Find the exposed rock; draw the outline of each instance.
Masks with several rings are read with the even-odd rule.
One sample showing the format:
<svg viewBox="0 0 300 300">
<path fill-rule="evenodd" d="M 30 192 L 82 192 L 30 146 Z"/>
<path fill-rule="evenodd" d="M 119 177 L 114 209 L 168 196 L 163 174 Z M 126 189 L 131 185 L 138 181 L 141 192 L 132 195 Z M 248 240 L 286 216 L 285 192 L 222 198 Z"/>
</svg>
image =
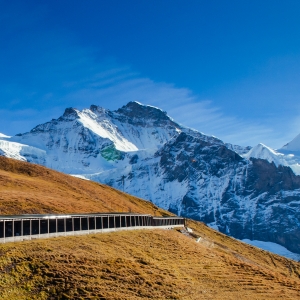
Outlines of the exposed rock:
<svg viewBox="0 0 300 300">
<path fill-rule="evenodd" d="M 295 175 L 289 167 L 281 165 L 278 158 L 274 164 L 274 158 L 278 154 L 267 147 L 259 146 L 251 151 L 259 156 L 258 150 L 271 160 L 247 157 L 250 148 L 227 144 L 216 138 L 179 125 L 160 109 L 135 102 L 131 102 L 116 111 L 110 111 L 94 105 L 88 109 L 80 111 L 72 108 L 67 108 L 62 117 L 37 126 L 29 132 L 9 139 L 5 138 L 0 145 L 0 154 L 39 163 L 66 173 L 81 175 L 93 180 L 105 183 L 152 202 L 179 215 L 202 221 L 225 233 L 240 239 L 252 239 L 275 242 L 284 246 L 294 252 L 300 253 L 300 177 Z"/>
</svg>

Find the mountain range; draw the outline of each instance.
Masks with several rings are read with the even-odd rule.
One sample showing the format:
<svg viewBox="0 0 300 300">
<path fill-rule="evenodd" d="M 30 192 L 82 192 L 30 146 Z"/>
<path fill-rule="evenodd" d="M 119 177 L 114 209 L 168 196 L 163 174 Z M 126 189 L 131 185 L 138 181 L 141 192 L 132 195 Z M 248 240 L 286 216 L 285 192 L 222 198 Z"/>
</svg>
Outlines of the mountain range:
<svg viewBox="0 0 300 300">
<path fill-rule="evenodd" d="M 130 102 L 118 110 L 112 111 L 93 105 L 88 109 L 80 110 L 73 108 L 67 108 L 61 117 L 37 126 L 29 132 L 10 137 L 0 134 L 0 155 L 43 165 L 59 171 L 83 178 L 103 183 L 148 200 L 160 207 L 176 214 L 204 222 L 211 227 L 236 238 L 272 242 L 279 244 L 296 253 L 300 253 L 300 170 L 300 135 L 277 151 L 261 144 L 252 148 L 225 143 L 216 137 L 207 135 L 179 124 L 159 108 L 141 104 L 137 102 Z"/>
</svg>

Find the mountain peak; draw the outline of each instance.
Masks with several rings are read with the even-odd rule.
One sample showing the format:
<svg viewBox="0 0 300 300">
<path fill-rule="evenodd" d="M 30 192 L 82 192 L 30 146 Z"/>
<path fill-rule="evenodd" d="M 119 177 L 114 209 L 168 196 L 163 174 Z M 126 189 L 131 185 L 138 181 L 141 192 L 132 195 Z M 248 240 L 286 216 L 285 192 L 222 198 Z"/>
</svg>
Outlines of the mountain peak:
<svg viewBox="0 0 300 300">
<path fill-rule="evenodd" d="M 283 146 L 280 150 L 284 150 L 293 151 L 299 152 L 300 150 L 300 134 L 298 134 L 292 141 Z"/>
<path fill-rule="evenodd" d="M 259 144 L 252 148 L 249 152 L 242 156 L 247 159 L 253 158 L 260 159 L 262 159 L 266 160 L 271 163 L 274 162 L 276 166 L 282 165 L 286 165 L 286 163 L 283 157 L 283 154 L 278 152 L 262 143 L 259 143 Z"/>
<path fill-rule="evenodd" d="M 156 107 L 148 105 L 144 105 L 136 101 L 130 101 L 124 106 L 123 106 L 115 112 L 133 118 L 137 118 L 157 120 L 168 120 L 170 119 L 165 111 L 162 110 Z"/>
<path fill-rule="evenodd" d="M 101 114 L 105 113 L 106 109 L 103 108 L 103 107 L 92 104 L 90 107 L 90 110 L 94 113 L 99 114 L 99 113 Z"/>
<path fill-rule="evenodd" d="M 63 118 L 66 119 L 70 120 L 77 119 L 79 118 L 78 113 L 78 112 L 75 108 L 69 107 L 70 108 L 66 108 L 64 114 L 63 113 Z"/>
</svg>

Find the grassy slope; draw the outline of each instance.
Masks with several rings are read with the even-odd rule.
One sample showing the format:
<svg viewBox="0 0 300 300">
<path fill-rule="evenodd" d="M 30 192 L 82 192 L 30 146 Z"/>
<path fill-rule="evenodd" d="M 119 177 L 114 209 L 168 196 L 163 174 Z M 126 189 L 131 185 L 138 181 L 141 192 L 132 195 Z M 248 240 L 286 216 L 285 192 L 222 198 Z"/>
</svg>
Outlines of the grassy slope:
<svg viewBox="0 0 300 300">
<path fill-rule="evenodd" d="M 165 215 L 171 215 L 170 213 L 158 208 L 151 203 L 121 192 L 110 187 L 94 182 L 76 178 L 36 165 L 5 158 L 0 156 L 0 214 L 52 213 L 71 213 L 108 212 L 133 212 L 154 214 L 158 216 Z"/>
<path fill-rule="evenodd" d="M 196 235 L 203 239 L 198 243 L 176 231 L 150 230 L 140 230 L 134 231 L 29 241 L 18 243 L 11 243 L 0 245 L 0 299 L 161 299 L 300 299 L 300 264 L 240 242 L 210 229 L 201 223 L 189 220 L 187 225 L 195 230 Z M 157 210 L 149 203 L 98 184 L 70 177 L 41 167 L 6 159 L 0 157 L 0 208 L 2 213 L 82 212 L 113 211 L 130 211 L 163 214 L 163 210 Z"/>
</svg>

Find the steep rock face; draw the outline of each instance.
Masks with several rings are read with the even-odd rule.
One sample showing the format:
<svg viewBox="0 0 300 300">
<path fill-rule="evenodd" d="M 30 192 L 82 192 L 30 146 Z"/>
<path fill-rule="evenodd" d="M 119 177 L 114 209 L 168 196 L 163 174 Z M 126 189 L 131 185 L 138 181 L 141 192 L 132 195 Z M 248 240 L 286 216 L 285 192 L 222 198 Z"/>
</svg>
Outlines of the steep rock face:
<svg viewBox="0 0 300 300">
<path fill-rule="evenodd" d="M 98 135 L 81 121 L 81 116 L 79 111 L 71 108 L 67 108 L 61 117 L 35 127 L 30 132 L 13 137 L 11 140 L 21 143 L 28 144 L 40 149 L 43 149 L 47 154 L 46 160 L 44 164 L 48 167 L 68 173 L 80 173 L 84 172 L 88 169 L 94 173 L 108 166 L 106 160 L 101 156 L 101 152 L 108 148 L 116 148 L 109 138 L 100 136 Z"/>
<path fill-rule="evenodd" d="M 300 228 L 299 210 L 300 204 L 300 177 L 295 175 L 289 167 L 277 166 L 273 163 L 260 159 L 254 159 L 246 160 L 233 151 L 229 149 L 221 142 L 215 138 L 205 139 L 199 134 L 189 134 L 182 132 L 167 143 L 150 158 L 138 159 L 136 153 L 133 157 L 134 162 L 120 171 L 112 170 L 95 175 L 85 175 L 91 179 L 103 182 L 143 198 L 151 200 L 156 204 L 177 214 L 199 220 L 211 225 L 221 231 L 240 239 L 251 239 L 276 242 L 295 252 L 299 252 L 300 246 L 299 240 Z"/>
<path fill-rule="evenodd" d="M 252 166 L 248 174 L 246 184 L 251 191 L 252 189 L 251 198 L 256 200 L 256 212 L 253 221 L 252 239 L 257 239 L 271 240 L 282 245 L 286 245 L 293 251 L 299 253 L 300 245 L 300 176 L 296 176 L 289 167 L 282 166 L 276 167 L 274 163 L 270 163 L 265 160 L 257 159 L 252 159 Z"/>
<path fill-rule="evenodd" d="M 229 143 L 227 143 L 225 144 L 227 148 L 233 151 L 234 151 L 240 155 L 244 155 L 248 153 L 252 148 L 251 146 L 247 146 L 245 147 L 237 145 L 233 145 Z"/>
<path fill-rule="evenodd" d="M 155 107 L 149 106 L 144 106 L 137 102 L 129 102 L 128 104 L 119 109 L 115 111 L 116 118 L 123 123 L 128 123 L 132 124 L 136 126 L 161 127 L 168 126 L 172 129 L 178 125 L 170 119 L 167 113 Z"/>
<path fill-rule="evenodd" d="M 166 142 L 181 131 L 181 127 L 169 118 L 166 113 L 156 108 L 149 106 L 144 106 L 136 102 L 131 102 L 116 111 L 110 111 L 94 105 L 87 109 L 80 111 L 73 108 L 67 108 L 62 116 L 49 122 L 37 126 L 27 133 L 21 134 L 11 138 L 10 141 L 29 145 L 46 151 L 47 155 L 43 163 L 45 166 L 68 173 L 80 174 L 100 172 L 114 167 L 116 161 L 124 159 L 126 153 L 143 149 L 147 149 L 147 152 L 153 153 Z"/>
<path fill-rule="evenodd" d="M 283 165 L 287 158 L 283 155 L 261 144 L 253 148 L 227 144 L 216 138 L 179 125 L 160 109 L 135 102 L 131 102 L 116 111 L 110 111 L 95 105 L 81 111 L 69 107 L 61 117 L 35 127 L 29 132 L 11 138 L 0 135 L 0 155 L 15 155 L 15 158 L 39 163 L 54 169 L 72 174 L 83 175 L 87 178 L 104 183 L 151 201 L 163 208 L 184 216 L 203 221 L 217 229 L 240 239 L 246 239 L 276 242 L 295 252 L 300 253 L 300 222 L 299 218 L 300 196 L 300 178 L 288 167 Z"/>
<path fill-rule="evenodd" d="M 294 190 L 300 187 L 300 176 L 296 176 L 289 167 L 287 167 L 280 165 L 278 167 L 273 163 L 269 163 L 265 160 L 261 159 L 251 159 L 253 164 L 251 172 L 248 176 L 248 178 L 252 178 L 253 184 L 252 188 L 258 192 L 256 193 L 267 192 L 271 194 L 274 194 L 282 190 Z"/>
<path fill-rule="evenodd" d="M 182 130 L 181 126 L 173 121 L 167 114 L 167 113 L 155 107 L 142 105 L 137 102 L 129 102 L 128 104 L 114 112 L 110 112 L 109 115 L 112 121 L 120 130 L 125 138 L 132 142 L 139 150 L 146 149 L 155 151 L 174 136 L 179 134 Z"/>
</svg>

